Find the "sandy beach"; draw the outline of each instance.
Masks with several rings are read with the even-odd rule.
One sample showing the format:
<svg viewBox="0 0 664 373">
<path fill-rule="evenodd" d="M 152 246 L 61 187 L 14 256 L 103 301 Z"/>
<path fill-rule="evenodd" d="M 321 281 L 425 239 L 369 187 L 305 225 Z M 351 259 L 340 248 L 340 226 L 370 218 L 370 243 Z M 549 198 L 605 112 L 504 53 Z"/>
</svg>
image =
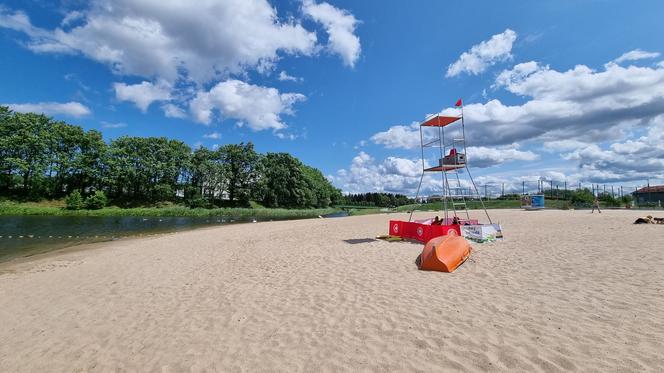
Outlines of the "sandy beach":
<svg viewBox="0 0 664 373">
<path fill-rule="evenodd" d="M 453 274 L 418 271 L 414 261 L 423 247 L 419 243 L 374 241 L 375 235 L 387 233 L 388 220 L 407 216 L 399 214 L 245 224 L 97 244 L 90 248 L 0 265 L 0 372 L 144 371 L 177 372 L 334 371 L 570 371 L 601 372 L 664 371 L 664 226 L 630 224 L 645 212 L 608 210 L 600 215 L 584 211 L 492 211 L 492 217 L 502 225 L 507 239 L 501 242 L 475 245 L 471 258 Z"/>
</svg>

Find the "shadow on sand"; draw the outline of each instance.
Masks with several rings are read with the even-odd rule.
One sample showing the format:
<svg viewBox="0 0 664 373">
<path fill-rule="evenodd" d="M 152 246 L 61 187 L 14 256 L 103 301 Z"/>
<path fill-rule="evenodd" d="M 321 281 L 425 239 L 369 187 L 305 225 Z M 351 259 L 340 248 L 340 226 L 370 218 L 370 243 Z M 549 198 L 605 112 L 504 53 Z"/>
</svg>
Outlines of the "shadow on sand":
<svg viewBox="0 0 664 373">
<path fill-rule="evenodd" d="M 370 238 L 359 238 L 355 239 L 348 239 L 342 240 L 348 244 L 353 244 L 351 245 L 358 244 L 367 243 L 377 241 L 376 239 Z"/>
</svg>

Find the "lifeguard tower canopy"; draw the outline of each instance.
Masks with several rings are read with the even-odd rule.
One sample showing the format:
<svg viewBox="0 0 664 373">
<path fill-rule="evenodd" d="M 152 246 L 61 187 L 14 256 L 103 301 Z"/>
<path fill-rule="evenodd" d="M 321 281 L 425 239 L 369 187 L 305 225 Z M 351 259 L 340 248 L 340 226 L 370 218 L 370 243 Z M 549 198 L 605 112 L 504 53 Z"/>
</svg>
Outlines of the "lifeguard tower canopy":
<svg viewBox="0 0 664 373">
<path fill-rule="evenodd" d="M 444 116 L 439 114 L 435 114 L 428 117 L 424 121 L 420 123 L 420 126 L 431 127 L 444 127 L 457 121 L 463 118 L 460 116 Z"/>
</svg>

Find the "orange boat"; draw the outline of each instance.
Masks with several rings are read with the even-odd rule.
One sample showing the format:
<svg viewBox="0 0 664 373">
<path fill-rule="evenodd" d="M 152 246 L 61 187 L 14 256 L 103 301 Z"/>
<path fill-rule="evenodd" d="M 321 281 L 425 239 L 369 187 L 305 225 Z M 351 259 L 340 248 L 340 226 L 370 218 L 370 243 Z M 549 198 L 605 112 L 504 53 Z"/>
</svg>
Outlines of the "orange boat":
<svg viewBox="0 0 664 373">
<path fill-rule="evenodd" d="M 444 236 L 436 237 L 427 242 L 420 257 L 419 270 L 427 270 L 447 272 L 452 272 L 468 258 L 472 249 L 468 241 L 454 233 L 451 232 Z"/>
</svg>

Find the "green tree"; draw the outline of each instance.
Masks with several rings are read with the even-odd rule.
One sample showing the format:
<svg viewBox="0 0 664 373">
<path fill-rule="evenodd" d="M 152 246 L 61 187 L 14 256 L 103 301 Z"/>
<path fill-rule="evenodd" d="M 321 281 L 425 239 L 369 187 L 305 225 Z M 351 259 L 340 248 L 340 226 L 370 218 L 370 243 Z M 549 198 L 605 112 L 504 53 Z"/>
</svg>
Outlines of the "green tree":
<svg viewBox="0 0 664 373">
<path fill-rule="evenodd" d="M 621 202 L 626 205 L 631 205 L 634 199 L 632 196 L 633 195 L 626 194 L 621 197 Z"/>
<path fill-rule="evenodd" d="M 131 137 L 124 136 L 113 141 L 109 146 L 105 162 L 108 169 L 105 175 L 105 182 L 114 198 L 132 203 L 151 202 L 175 200 L 176 196 L 176 191 L 183 187 L 180 182 L 188 166 L 191 149 L 181 141 L 151 137 L 147 138 Z"/>
<path fill-rule="evenodd" d="M 67 194 L 67 186 L 71 186 L 74 173 L 81 154 L 81 147 L 85 133 L 81 127 L 69 125 L 63 122 L 55 122 L 51 127 L 46 139 L 48 146 L 48 158 L 47 176 L 50 181 L 48 196 L 57 198 Z"/>
<path fill-rule="evenodd" d="M 305 165 L 301 165 L 302 172 L 304 176 L 307 187 L 306 193 L 306 206 L 320 208 L 327 207 L 334 202 L 338 202 L 341 195 L 340 191 L 329 182 L 319 170 Z"/>
<path fill-rule="evenodd" d="M 613 197 L 611 193 L 607 192 L 603 192 L 598 196 L 599 200 L 603 202 L 606 206 L 612 207 L 616 207 L 620 205 L 620 201 L 614 197 Z"/>
<path fill-rule="evenodd" d="M 5 194 L 6 196 L 13 185 L 12 171 L 13 173 L 13 164 L 10 159 L 14 153 L 14 149 L 10 137 L 12 129 L 11 122 L 12 113 L 7 106 L 0 106 L 0 194 Z"/>
<path fill-rule="evenodd" d="M 78 188 L 82 190 L 87 190 L 92 187 L 100 190 L 104 188 L 102 180 L 106 167 L 104 160 L 107 150 L 107 146 L 103 139 L 102 135 L 99 131 L 91 130 L 84 134 L 80 147 L 80 153 L 73 165 L 72 183 L 72 187 Z"/>
<path fill-rule="evenodd" d="M 87 197 L 84 202 L 85 209 L 101 209 L 107 205 L 108 201 L 106 195 L 101 191 L 95 191 L 94 194 Z"/>
<path fill-rule="evenodd" d="M 53 125 L 52 119 L 41 114 L 25 113 L 13 113 L 7 117 L 7 111 L 3 109 L 2 129 L 0 133 L 2 138 L 3 158 L 3 166 L 5 176 L 7 192 L 18 187 L 14 192 L 25 197 L 37 197 L 43 190 L 44 172 L 47 166 L 49 151 L 48 140 L 50 131 Z"/>
<path fill-rule="evenodd" d="M 263 190 L 262 203 L 268 207 L 283 207 L 290 208 L 307 206 L 307 183 L 302 168 L 302 163 L 297 159 L 287 153 L 268 153 L 262 159 L 262 168 L 263 172 L 262 176 Z"/>
<path fill-rule="evenodd" d="M 222 173 L 226 176 L 228 201 L 232 205 L 248 206 L 250 198 L 252 194 L 252 186 L 255 184 L 258 177 L 258 168 L 259 156 L 255 151 L 252 143 L 239 143 L 226 145 L 218 149 L 217 153 L 219 158 L 223 163 Z"/>
<path fill-rule="evenodd" d="M 65 198 L 66 208 L 70 210 L 78 210 L 83 208 L 84 206 L 84 200 L 81 194 L 78 190 L 74 190 Z"/>
<path fill-rule="evenodd" d="M 59 198 L 66 195 L 69 208 L 81 208 L 84 202 L 91 208 L 101 208 L 108 202 L 106 195 L 118 204 L 137 204 L 177 200 L 181 195 L 190 206 L 212 206 L 216 205 L 247 206 L 252 197 L 270 207 L 324 207 L 342 202 L 343 196 L 317 169 L 305 165 L 287 153 L 268 153 L 265 157 L 256 152 L 252 143 L 228 144 L 215 151 L 202 148 L 193 151 L 183 142 L 162 137 L 120 137 L 107 145 L 98 131 L 84 131 L 82 127 L 71 125 L 40 114 L 11 112 L 8 107 L 0 106 L 0 196 L 40 198 Z M 393 196 L 375 194 L 370 197 L 373 204 L 393 203 Z M 82 195 L 96 192 L 84 200 Z"/>
<path fill-rule="evenodd" d="M 585 188 L 574 191 L 572 195 L 571 201 L 573 205 L 580 206 L 591 206 L 595 198 L 592 192 L 589 189 Z"/>
</svg>

